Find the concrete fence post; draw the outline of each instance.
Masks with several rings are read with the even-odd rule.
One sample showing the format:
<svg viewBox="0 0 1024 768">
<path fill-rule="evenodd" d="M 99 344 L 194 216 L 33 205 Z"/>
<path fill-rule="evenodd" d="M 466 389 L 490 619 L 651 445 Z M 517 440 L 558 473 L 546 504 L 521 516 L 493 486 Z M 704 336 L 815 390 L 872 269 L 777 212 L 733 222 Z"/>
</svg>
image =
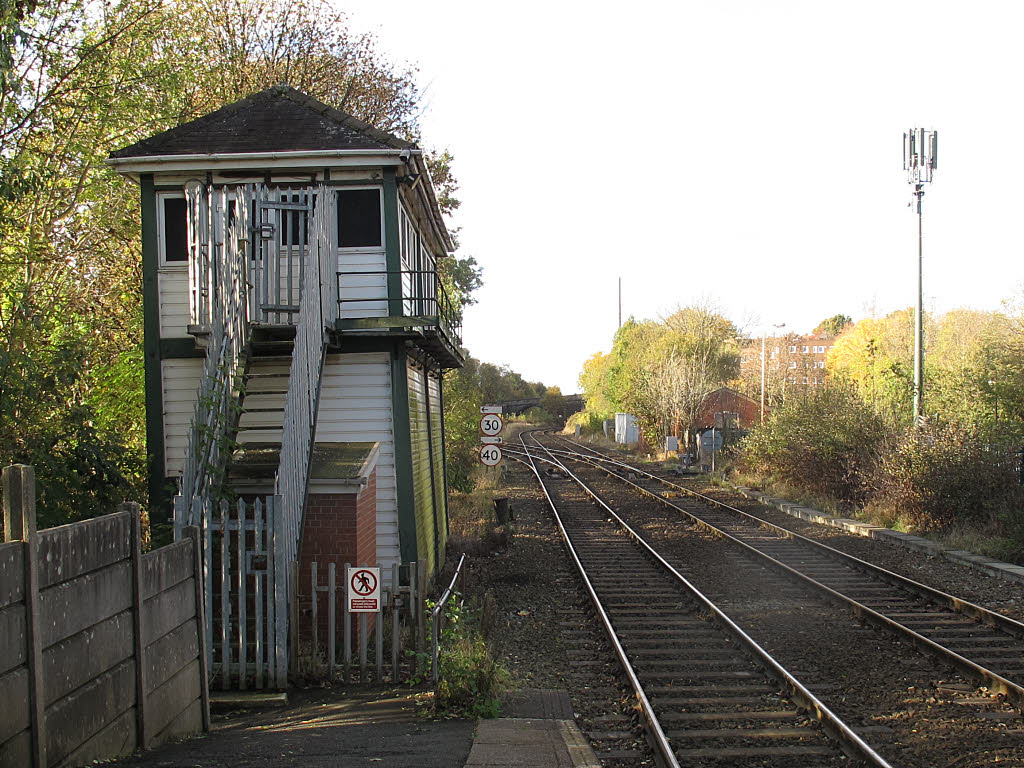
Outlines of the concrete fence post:
<svg viewBox="0 0 1024 768">
<path fill-rule="evenodd" d="M 29 671 L 29 688 L 32 762 L 36 768 L 47 768 L 46 729 L 43 693 L 43 682 L 38 563 L 38 543 L 36 517 L 34 467 L 26 465 L 11 465 L 2 470 L 4 535 L 7 542 L 24 541 L 24 594 L 26 618 L 26 655 Z"/>
<path fill-rule="evenodd" d="M 203 731 L 208 733 L 211 724 L 210 711 L 208 651 L 206 629 L 207 625 L 206 618 L 207 608 L 203 577 L 203 559 L 200 527 L 194 526 L 188 526 L 183 529 L 183 535 L 192 540 L 193 556 L 193 568 L 195 585 L 196 627 L 199 651 L 200 685 Z"/>
<path fill-rule="evenodd" d="M 124 502 L 118 506 L 118 512 L 129 514 L 131 519 L 131 564 L 133 603 L 132 616 L 136 688 L 136 744 L 146 750 L 150 745 L 150 735 L 147 730 L 146 705 L 146 680 L 145 647 L 142 628 L 143 598 L 141 556 L 141 518 L 139 504 L 131 502 Z"/>
</svg>

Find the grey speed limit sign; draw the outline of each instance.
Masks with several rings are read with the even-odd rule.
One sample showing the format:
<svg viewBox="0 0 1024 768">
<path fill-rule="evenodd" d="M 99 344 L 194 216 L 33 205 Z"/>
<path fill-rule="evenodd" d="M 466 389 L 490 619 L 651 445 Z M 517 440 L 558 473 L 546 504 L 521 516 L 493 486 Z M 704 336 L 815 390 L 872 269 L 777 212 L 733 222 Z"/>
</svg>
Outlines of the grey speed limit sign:
<svg viewBox="0 0 1024 768">
<path fill-rule="evenodd" d="M 497 436 L 503 430 L 503 420 L 499 414 L 484 414 L 480 420 L 480 431 L 483 436 Z"/>
<path fill-rule="evenodd" d="M 479 454 L 481 463 L 487 466 L 495 466 L 501 461 L 502 457 L 501 448 L 497 445 L 489 444 L 481 445 Z"/>
</svg>

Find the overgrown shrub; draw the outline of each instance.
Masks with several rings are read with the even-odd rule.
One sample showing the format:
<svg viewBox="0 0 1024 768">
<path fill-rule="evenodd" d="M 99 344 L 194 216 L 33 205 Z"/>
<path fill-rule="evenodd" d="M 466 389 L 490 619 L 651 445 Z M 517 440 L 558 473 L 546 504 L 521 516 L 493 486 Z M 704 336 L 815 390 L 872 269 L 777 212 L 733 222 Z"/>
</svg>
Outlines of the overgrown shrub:
<svg viewBox="0 0 1024 768">
<path fill-rule="evenodd" d="M 509 681 L 509 674 L 488 646 L 481 630 L 480 612 L 453 600 L 446 609 L 446 619 L 439 642 L 439 677 L 434 697 L 435 711 L 440 715 L 476 718 L 497 716 L 500 712 L 500 699 Z"/>
<path fill-rule="evenodd" d="M 1009 439 L 996 438 L 959 425 L 931 424 L 920 429 L 910 429 L 883 452 L 872 481 L 874 491 L 866 511 L 870 514 L 889 514 L 902 528 L 924 532 L 970 528 L 993 534 L 1021 528 L 1024 491 L 1016 479 L 1016 444 Z"/>
<path fill-rule="evenodd" d="M 869 489 L 866 481 L 875 471 L 877 445 L 885 430 L 883 420 L 847 388 L 828 386 L 788 400 L 773 412 L 763 425 L 754 428 L 741 444 L 738 456 L 740 471 L 754 473 L 769 480 L 802 489 L 808 494 L 835 501 L 841 507 L 859 506 L 866 500 Z"/>
</svg>

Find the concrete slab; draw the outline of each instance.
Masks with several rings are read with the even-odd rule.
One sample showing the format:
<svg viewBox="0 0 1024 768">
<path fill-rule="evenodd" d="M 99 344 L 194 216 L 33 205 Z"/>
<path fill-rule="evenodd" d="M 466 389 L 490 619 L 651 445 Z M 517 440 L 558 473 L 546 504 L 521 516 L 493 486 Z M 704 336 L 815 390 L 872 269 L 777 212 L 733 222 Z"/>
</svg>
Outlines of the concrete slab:
<svg viewBox="0 0 1024 768">
<path fill-rule="evenodd" d="M 574 715 L 570 698 L 567 690 L 551 689 L 521 689 L 508 694 L 502 702 L 502 712 L 504 717 L 515 718 L 556 719 L 573 721 Z"/>
<path fill-rule="evenodd" d="M 960 550 L 946 549 L 931 540 L 894 530 L 831 515 L 812 508 L 802 507 L 791 502 L 741 486 L 731 486 L 739 493 L 769 506 L 773 506 L 789 515 L 820 524 L 844 529 L 862 535 L 933 556 L 940 556 L 971 567 L 997 578 L 1024 583 L 1024 567 L 1018 566 Z"/>
<path fill-rule="evenodd" d="M 502 718 L 479 722 L 475 740 L 464 768 L 528 767 L 533 768 L 600 768 L 600 762 L 573 721 L 526 718 Z"/>
<path fill-rule="evenodd" d="M 283 767 L 306 768 L 366 767 L 383 768 L 463 768 L 473 742 L 474 721 L 462 720 L 433 721 L 422 717 L 410 690 L 327 689 L 320 691 L 292 691 L 292 705 L 216 721 L 214 728 L 207 736 L 165 745 L 136 757 L 108 765 L 137 768 L 278 768 Z"/>
</svg>

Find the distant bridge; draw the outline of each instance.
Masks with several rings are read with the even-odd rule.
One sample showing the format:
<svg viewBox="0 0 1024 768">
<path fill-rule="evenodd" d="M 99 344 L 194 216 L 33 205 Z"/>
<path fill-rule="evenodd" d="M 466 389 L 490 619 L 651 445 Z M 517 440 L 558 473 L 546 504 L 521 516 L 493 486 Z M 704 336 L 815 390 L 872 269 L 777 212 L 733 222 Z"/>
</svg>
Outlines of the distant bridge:
<svg viewBox="0 0 1024 768">
<path fill-rule="evenodd" d="M 531 407 L 540 406 L 541 397 L 491 402 L 486 405 L 502 406 L 502 414 L 514 414 L 523 413 Z M 565 405 L 564 412 L 558 415 L 565 417 L 583 410 L 585 403 L 584 396 L 580 394 L 563 395 Z"/>
</svg>

